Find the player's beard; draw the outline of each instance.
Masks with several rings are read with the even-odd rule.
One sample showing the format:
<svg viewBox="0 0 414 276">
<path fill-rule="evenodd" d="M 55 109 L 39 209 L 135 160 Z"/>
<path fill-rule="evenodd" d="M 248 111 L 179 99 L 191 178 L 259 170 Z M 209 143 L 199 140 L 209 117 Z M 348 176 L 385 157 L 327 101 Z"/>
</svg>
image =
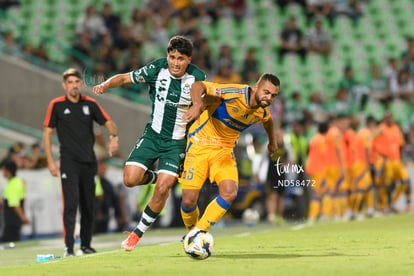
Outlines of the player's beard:
<svg viewBox="0 0 414 276">
<path fill-rule="evenodd" d="M 263 100 L 260 99 L 258 95 L 256 95 L 255 98 L 256 101 L 258 106 L 262 107 L 263 108 L 264 108 L 270 105 L 270 102 Z"/>
</svg>

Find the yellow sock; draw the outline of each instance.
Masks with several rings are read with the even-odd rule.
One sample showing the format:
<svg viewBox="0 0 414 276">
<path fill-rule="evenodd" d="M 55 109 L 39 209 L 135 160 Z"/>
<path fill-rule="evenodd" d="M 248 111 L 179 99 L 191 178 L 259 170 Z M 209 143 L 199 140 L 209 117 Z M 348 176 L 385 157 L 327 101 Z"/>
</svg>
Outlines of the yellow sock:
<svg viewBox="0 0 414 276">
<path fill-rule="evenodd" d="M 340 194 L 337 198 L 337 207 L 338 205 L 337 213 L 338 215 L 343 216 L 348 207 L 348 196 L 343 194 Z"/>
<path fill-rule="evenodd" d="M 387 188 L 385 187 L 380 187 L 379 190 L 379 205 L 381 209 L 384 209 L 388 207 L 388 199 Z"/>
<path fill-rule="evenodd" d="M 186 209 L 181 203 L 181 209 L 180 207 L 182 219 L 184 224 L 188 231 L 189 230 L 190 230 L 197 224 L 199 216 L 199 209 L 197 205 L 189 209 Z"/>
<path fill-rule="evenodd" d="M 334 208 L 333 204 L 333 200 L 332 196 L 327 194 L 324 198 L 322 204 L 322 212 L 325 216 L 330 217 L 332 217 L 334 212 L 333 210 Z"/>
<path fill-rule="evenodd" d="M 392 196 L 392 203 L 396 203 L 403 192 L 405 192 L 406 188 L 406 186 L 402 183 L 400 184 L 396 187 L 395 191 Z"/>
<path fill-rule="evenodd" d="M 230 207 L 231 203 L 226 202 L 221 196 L 217 196 L 215 199 L 210 202 L 199 221 L 197 222 L 196 227 L 201 230 L 208 231 L 208 229 L 219 221 L 227 211 Z"/>
<path fill-rule="evenodd" d="M 352 209 L 354 213 L 358 213 L 360 210 L 361 203 L 363 198 L 363 192 L 356 192 L 354 195 L 354 200 L 353 204 Z"/>
<path fill-rule="evenodd" d="M 314 218 L 316 219 L 320 212 L 321 203 L 320 200 L 313 199 L 310 204 L 309 213 L 308 218 Z"/>
<path fill-rule="evenodd" d="M 365 202 L 366 208 L 373 208 L 374 206 L 374 188 L 372 187 L 368 189 L 365 194 Z"/>
</svg>

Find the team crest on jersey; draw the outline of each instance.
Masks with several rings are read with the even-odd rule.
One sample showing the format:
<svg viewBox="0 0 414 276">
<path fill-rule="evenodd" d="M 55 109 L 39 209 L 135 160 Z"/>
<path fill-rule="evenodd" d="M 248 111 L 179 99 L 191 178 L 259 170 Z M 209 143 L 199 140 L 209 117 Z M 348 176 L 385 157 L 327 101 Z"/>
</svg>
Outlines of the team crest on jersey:
<svg viewBox="0 0 414 276">
<path fill-rule="evenodd" d="M 89 106 L 85 105 L 83 107 L 83 113 L 86 115 L 90 115 L 90 113 Z"/>
<path fill-rule="evenodd" d="M 184 88 L 183 86 L 182 92 L 185 94 L 189 94 L 191 89 L 191 85 L 189 83 L 185 83 Z"/>
<path fill-rule="evenodd" d="M 235 114 L 236 113 L 240 110 L 238 108 L 234 107 L 233 106 L 232 110 Z"/>
</svg>

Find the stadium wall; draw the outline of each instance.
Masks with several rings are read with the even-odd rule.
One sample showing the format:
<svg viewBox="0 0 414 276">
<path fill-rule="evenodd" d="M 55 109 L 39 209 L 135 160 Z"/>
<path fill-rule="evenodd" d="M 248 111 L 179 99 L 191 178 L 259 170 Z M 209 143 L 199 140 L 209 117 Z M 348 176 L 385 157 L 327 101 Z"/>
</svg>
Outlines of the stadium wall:
<svg viewBox="0 0 414 276">
<path fill-rule="evenodd" d="M 61 75 L 42 69 L 20 59 L 4 55 L 0 55 L 0 94 L 1 98 L 0 105 L 0 116 L 12 121 L 41 130 L 44 129 L 42 125 L 46 110 L 50 100 L 56 97 L 64 95 L 65 92 L 61 86 Z M 122 157 L 128 156 L 132 146 L 143 130 L 150 117 L 150 106 L 134 104 L 110 93 L 98 96 L 92 93 L 91 87 L 84 87 L 83 94 L 91 97 L 97 99 L 102 106 L 112 118 L 118 126 L 119 130 L 120 144 L 120 150 Z"/>
</svg>

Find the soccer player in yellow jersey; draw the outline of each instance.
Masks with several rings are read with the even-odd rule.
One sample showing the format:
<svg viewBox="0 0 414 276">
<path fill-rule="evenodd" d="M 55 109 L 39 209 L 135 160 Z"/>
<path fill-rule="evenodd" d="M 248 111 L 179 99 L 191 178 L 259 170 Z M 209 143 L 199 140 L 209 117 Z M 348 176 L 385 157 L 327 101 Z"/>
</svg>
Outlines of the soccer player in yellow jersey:
<svg viewBox="0 0 414 276">
<path fill-rule="evenodd" d="M 193 226 L 202 231 L 206 231 L 220 220 L 229 208 L 232 202 L 236 197 L 238 189 L 238 177 L 237 166 L 233 151 L 241 132 L 254 123 L 261 122 L 269 138 L 268 149 L 271 156 L 277 148 L 274 136 L 274 124 L 269 112 L 268 107 L 279 93 L 280 81 L 275 75 L 267 73 L 262 75 L 254 86 L 235 84 L 220 84 L 208 82 L 196 82 L 192 85 L 191 94 L 193 105 L 185 116 L 189 120 L 199 117 L 189 129 L 186 154 L 183 172 L 179 180 L 182 185 L 182 195 L 181 212 L 184 224 L 189 231 Z M 210 202 L 200 220 L 197 202 L 201 188 L 208 177 L 212 183 L 217 183 L 219 190 L 219 195 Z M 201 113 L 203 105 L 206 109 Z"/>
<path fill-rule="evenodd" d="M 308 224 L 312 225 L 317 220 L 319 216 L 324 214 L 321 211 L 321 203 L 327 189 L 326 184 L 326 177 L 327 161 L 326 163 L 327 155 L 327 143 L 326 134 L 328 130 L 328 123 L 321 123 L 318 127 L 318 133 L 313 136 L 309 142 L 309 146 L 308 157 L 305 168 L 305 172 L 310 176 L 310 179 L 314 181 L 314 185 L 312 187 L 312 195 L 309 207 Z"/>
<path fill-rule="evenodd" d="M 361 205 L 365 195 L 365 206 L 367 209 L 367 215 L 372 216 L 374 211 L 373 185 L 370 169 L 372 142 L 377 132 L 377 123 L 374 117 L 368 116 L 366 120 L 366 126 L 358 131 L 355 142 L 355 162 L 353 168 L 353 174 L 355 177 L 351 183 L 353 194 L 352 210 L 354 216 L 358 219 L 363 217 L 360 213 Z"/>
<path fill-rule="evenodd" d="M 327 164 L 326 173 L 326 192 L 323 204 L 323 212 L 325 216 L 338 219 L 342 214 L 344 203 L 347 199 L 341 188 L 345 179 L 346 175 L 345 148 L 345 140 L 343 139 L 343 135 L 349 126 L 349 118 L 344 115 L 338 115 L 331 123 L 326 136 L 327 145 L 326 150 L 326 160 Z"/>
</svg>

